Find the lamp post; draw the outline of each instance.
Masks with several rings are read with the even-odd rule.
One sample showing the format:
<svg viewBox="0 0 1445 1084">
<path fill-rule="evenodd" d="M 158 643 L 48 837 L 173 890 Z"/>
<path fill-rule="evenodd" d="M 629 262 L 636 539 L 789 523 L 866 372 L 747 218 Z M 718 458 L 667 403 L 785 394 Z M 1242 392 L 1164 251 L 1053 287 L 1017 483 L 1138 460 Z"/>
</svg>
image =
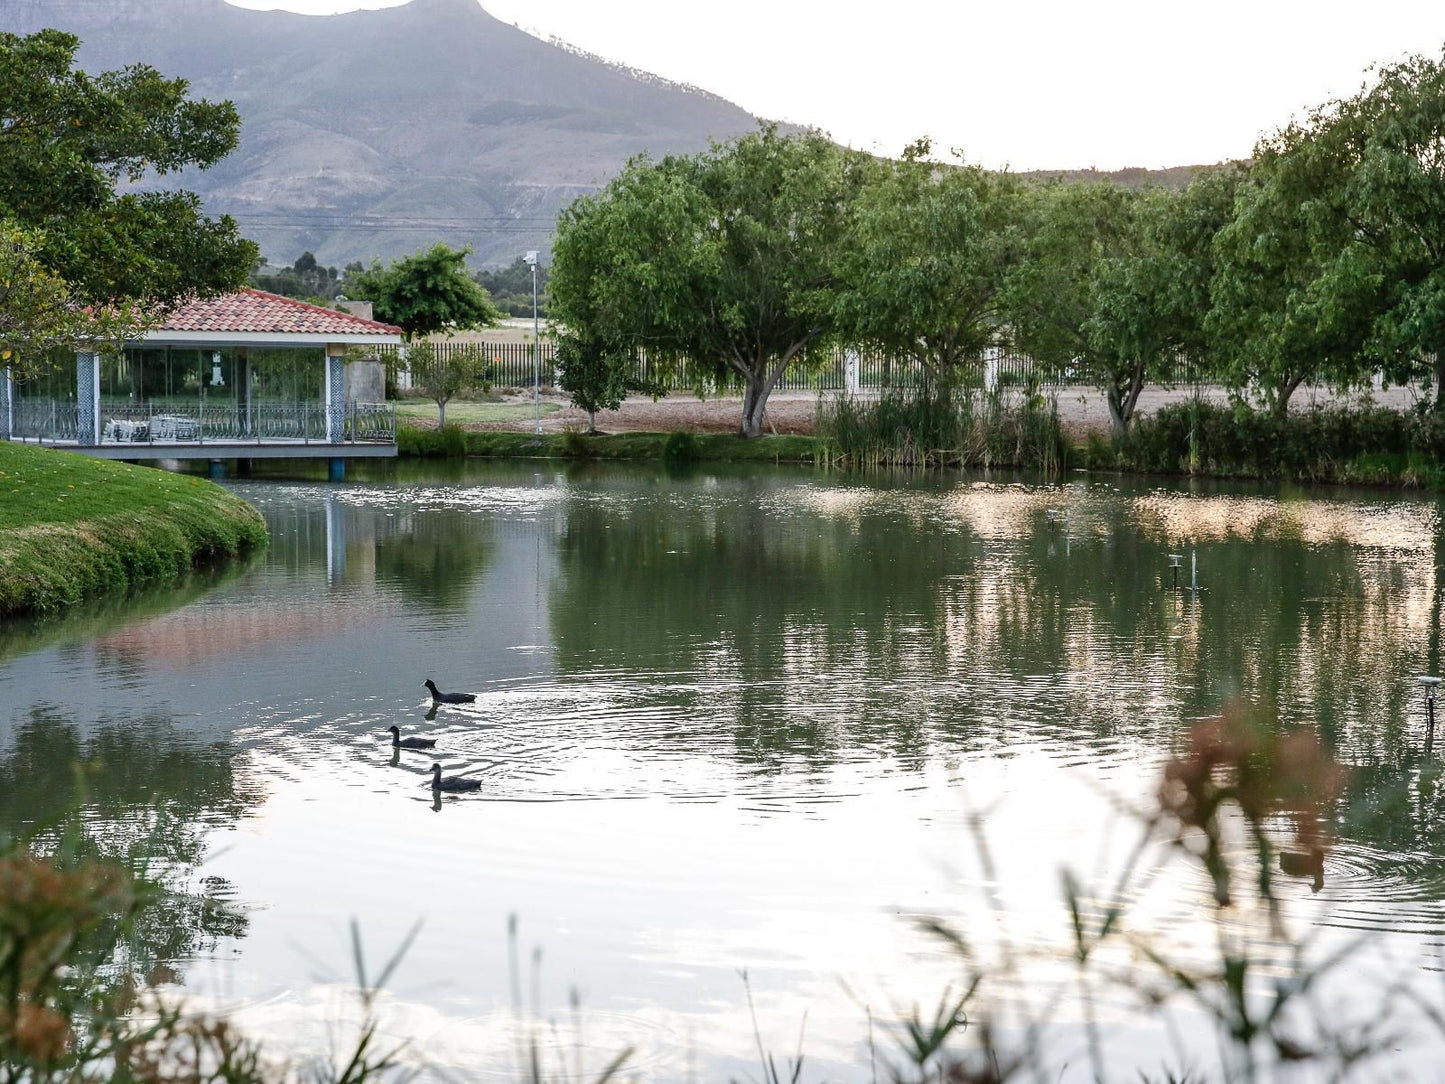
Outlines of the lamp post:
<svg viewBox="0 0 1445 1084">
<path fill-rule="evenodd" d="M 531 266 L 532 274 L 534 321 L 534 337 L 532 347 L 534 363 L 534 434 L 541 434 L 542 430 L 540 419 L 540 346 L 538 320 L 538 250 L 528 250 L 525 256 L 526 262 Z"/>
</svg>

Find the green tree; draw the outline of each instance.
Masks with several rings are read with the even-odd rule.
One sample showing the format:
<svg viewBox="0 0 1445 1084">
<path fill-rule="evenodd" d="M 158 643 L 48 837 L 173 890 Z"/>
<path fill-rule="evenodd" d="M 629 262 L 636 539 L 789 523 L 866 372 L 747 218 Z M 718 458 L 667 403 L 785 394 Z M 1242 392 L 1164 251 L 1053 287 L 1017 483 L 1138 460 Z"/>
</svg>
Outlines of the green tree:
<svg viewBox="0 0 1445 1084">
<path fill-rule="evenodd" d="M 1338 232 L 1331 242 L 1324 239 L 1321 218 L 1311 227 L 1306 204 L 1327 193 L 1333 184 L 1318 175 L 1309 178 L 1297 153 L 1304 133 L 1294 126 L 1261 143 L 1248 176 L 1236 193 L 1234 214 L 1217 235 L 1213 248 L 1215 267 L 1207 324 L 1214 371 L 1238 398 L 1252 392 L 1276 415 L 1286 414 L 1292 394 L 1304 383 L 1324 382 L 1340 388 L 1362 378 L 1361 353 L 1373 304 L 1341 305 L 1340 278 L 1330 285 L 1326 267 L 1346 241 Z"/>
<path fill-rule="evenodd" d="M 409 343 L 402 363 L 410 373 L 413 386 L 435 402 L 438 408 L 438 428 L 445 426 L 445 408 L 450 399 L 463 392 L 484 386 L 490 378 L 490 364 L 479 345 L 458 343 L 438 344 L 422 340 Z"/>
<path fill-rule="evenodd" d="M 134 65 L 94 77 L 73 69 L 78 38 L 57 30 L 43 30 L 26 37 L 0 32 L 0 215 L 39 232 L 37 258 L 90 305 L 132 300 L 164 305 L 186 297 L 227 291 L 243 286 L 257 255 L 254 244 L 240 237 L 233 219 L 203 217 L 197 196 L 184 190 L 116 191 L 117 184 L 215 164 L 237 145 L 240 119 L 232 103 L 188 99 L 185 79 L 166 79 L 147 65 Z"/>
<path fill-rule="evenodd" d="M 863 158 L 817 135 L 783 136 L 770 126 L 692 157 L 636 158 L 600 193 L 574 201 L 559 220 L 549 292 L 552 317 L 584 339 L 640 347 L 661 364 L 691 362 L 720 383 L 742 383 L 744 394 L 741 434 L 759 436 L 769 395 L 790 363 L 834 334 L 839 259 L 849 231 L 853 200 L 864 173 Z"/>
<path fill-rule="evenodd" d="M 853 345 L 875 345 L 894 357 L 914 357 L 935 380 L 964 364 L 978 361 L 985 349 L 999 341 L 1002 321 L 1001 300 L 1004 284 L 1023 256 L 1023 236 L 1018 185 L 1011 176 L 966 166 L 939 165 L 925 160 L 931 148 L 925 139 L 907 148 L 902 160 L 879 167 L 859 194 L 855 238 L 843 261 L 843 287 L 838 294 L 841 336 Z"/>
<path fill-rule="evenodd" d="M 85 305 L 71 285 L 45 267 L 38 255 L 44 243 L 37 231 L 26 230 L 11 220 L 0 218 L 0 368 L 10 368 L 16 376 L 25 376 L 41 367 L 52 350 L 125 341 L 147 322 L 132 304 Z"/>
<path fill-rule="evenodd" d="M 347 295 L 372 301 L 377 319 L 400 326 L 410 340 L 432 334 L 494 326 L 501 316 L 482 287 L 467 272 L 466 261 L 471 249 L 455 250 L 440 242 L 431 248 L 396 260 L 385 268 L 376 260 L 368 270 L 348 274 L 344 281 Z"/>
<path fill-rule="evenodd" d="M 1315 108 L 1301 124 L 1286 127 L 1256 148 L 1266 185 L 1293 213 L 1317 272 L 1311 284 L 1315 323 L 1321 332 L 1356 350 L 1368 363 L 1354 362 L 1347 374 L 1353 382 L 1362 382 L 1377 363 L 1395 380 L 1423 379 L 1435 386 L 1435 409 L 1445 409 L 1445 55 L 1438 59 L 1419 56 L 1379 68 L 1374 81 L 1352 96 Z"/>
<path fill-rule="evenodd" d="M 659 397 L 667 390 L 658 381 L 645 379 L 639 375 L 636 351 L 626 348 L 611 347 L 599 340 L 581 338 L 568 330 L 558 335 L 556 359 L 559 386 L 570 393 L 571 402 L 588 413 L 588 433 L 597 434 L 595 413 L 599 410 L 616 410 L 628 394 L 636 392 Z"/>
</svg>

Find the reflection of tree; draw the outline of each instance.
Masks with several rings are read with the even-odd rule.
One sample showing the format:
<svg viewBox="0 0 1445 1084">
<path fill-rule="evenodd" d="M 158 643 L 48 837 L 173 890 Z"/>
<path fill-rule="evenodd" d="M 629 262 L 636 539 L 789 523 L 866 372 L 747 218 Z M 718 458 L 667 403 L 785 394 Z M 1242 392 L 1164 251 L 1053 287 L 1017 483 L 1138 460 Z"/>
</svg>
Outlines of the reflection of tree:
<svg viewBox="0 0 1445 1084">
<path fill-rule="evenodd" d="M 1381 509 L 1341 503 L 1329 512 L 1348 529 L 1337 539 L 1329 525 L 1289 526 L 1312 508 L 1260 520 L 1242 533 L 1192 539 L 1156 530 L 1115 492 L 1017 490 L 959 500 L 956 493 L 818 486 L 770 488 L 757 480 L 708 479 L 687 488 L 658 487 L 656 500 L 628 500 L 625 514 L 594 485 L 564 505 L 551 616 L 557 664 L 565 672 L 622 669 L 697 674 L 701 682 L 663 694 L 682 707 L 698 707 L 701 684 L 732 726 L 736 747 L 750 761 L 775 767 L 799 758 L 823 763 L 865 746 L 906 759 L 934 750 L 1047 738 L 1089 749 L 1126 738 L 1162 756 L 1184 723 L 1242 697 L 1287 725 L 1310 725 L 1346 764 L 1396 756 L 1402 747 L 1400 660 L 1422 646 L 1400 602 L 1412 589 L 1412 567 L 1391 551 L 1365 544 Z M 1197 549 L 1204 596 L 1169 591 L 1167 553 Z M 1046 507 L 1073 503 L 1066 525 L 1050 527 Z M 1216 498 L 1229 529 L 1230 498 Z M 686 722 L 684 733 L 700 737 L 702 723 Z"/>
<path fill-rule="evenodd" d="M 472 587 L 490 560 L 493 552 L 492 540 L 481 532 L 487 527 L 484 518 L 457 512 L 432 512 L 414 514 L 409 533 L 379 538 L 376 544 L 375 569 L 378 581 L 394 583 L 408 600 L 438 610 L 456 609 L 465 605 Z"/>
<path fill-rule="evenodd" d="M 131 720 L 104 720 L 85 738 L 72 720 L 37 708 L 16 732 L 13 748 L 0 760 L 0 835 L 27 836 L 39 849 L 51 849 L 68 833 L 73 853 L 121 862 L 148 875 L 162 899 L 142 913 L 128 949 L 136 966 L 168 965 L 213 949 L 221 938 L 244 936 L 248 919 L 230 900 L 231 886 L 214 875 L 191 883 L 204 854 L 206 830 L 242 817 L 261 797 L 238 782 L 229 745 L 199 743 L 177 727 L 171 717 L 159 713 Z"/>
</svg>

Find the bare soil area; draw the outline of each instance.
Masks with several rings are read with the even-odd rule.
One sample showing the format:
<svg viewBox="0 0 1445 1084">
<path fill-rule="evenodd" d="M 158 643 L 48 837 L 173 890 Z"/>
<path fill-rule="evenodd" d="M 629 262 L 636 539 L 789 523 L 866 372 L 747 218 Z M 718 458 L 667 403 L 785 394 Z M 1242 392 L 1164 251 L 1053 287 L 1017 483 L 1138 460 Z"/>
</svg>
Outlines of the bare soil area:
<svg viewBox="0 0 1445 1084">
<path fill-rule="evenodd" d="M 626 400 L 618 411 L 598 412 L 597 425 L 600 432 L 670 431 L 731 432 L 739 429 L 743 404 L 740 397 L 723 397 L 700 400 L 689 393 L 677 393 L 654 402 L 646 397 Z M 1090 431 L 1109 432 L 1110 421 L 1106 402 L 1101 394 L 1091 389 L 1071 388 L 1059 391 L 1057 401 L 1062 422 L 1069 433 L 1078 440 Z M 764 431 L 782 434 L 810 434 L 814 433 L 820 395 L 812 392 L 778 392 L 770 397 Z M 561 407 L 541 418 L 544 432 L 585 431 L 587 424 L 586 413 L 571 405 L 563 393 L 543 393 L 543 402 Z M 1182 389 L 1148 388 L 1141 395 L 1137 411 L 1146 415 L 1167 404 L 1185 400 L 1189 393 Z M 1301 388 L 1291 401 L 1292 410 L 1306 409 L 1315 403 L 1360 402 L 1359 396 L 1337 397 L 1325 389 Z M 1372 395 L 1374 403 L 1397 408 L 1412 406 L 1416 395 L 1411 389 L 1394 388 Z M 464 429 L 530 431 L 534 423 L 531 416 L 520 420 L 467 424 Z M 1206 387 L 1202 393 L 1207 400 L 1222 403 L 1229 401 L 1224 388 Z M 530 404 L 533 398 L 527 393 L 504 395 L 504 401 Z"/>
</svg>

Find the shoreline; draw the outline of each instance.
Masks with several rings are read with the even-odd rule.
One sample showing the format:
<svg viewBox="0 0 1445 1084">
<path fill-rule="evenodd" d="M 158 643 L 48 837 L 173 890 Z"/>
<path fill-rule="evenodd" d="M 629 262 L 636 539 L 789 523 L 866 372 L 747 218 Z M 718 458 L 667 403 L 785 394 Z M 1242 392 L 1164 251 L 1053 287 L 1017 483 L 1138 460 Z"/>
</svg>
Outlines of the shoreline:
<svg viewBox="0 0 1445 1084">
<path fill-rule="evenodd" d="M 123 592 L 140 585 L 174 580 L 208 563 L 238 557 L 265 546 L 270 540 L 261 514 L 243 498 L 207 480 L 152 468 L 96 459 L 76 453 L 0 442 L 0 618 L 52 614 L 85 600 Z"/>
</svg>

